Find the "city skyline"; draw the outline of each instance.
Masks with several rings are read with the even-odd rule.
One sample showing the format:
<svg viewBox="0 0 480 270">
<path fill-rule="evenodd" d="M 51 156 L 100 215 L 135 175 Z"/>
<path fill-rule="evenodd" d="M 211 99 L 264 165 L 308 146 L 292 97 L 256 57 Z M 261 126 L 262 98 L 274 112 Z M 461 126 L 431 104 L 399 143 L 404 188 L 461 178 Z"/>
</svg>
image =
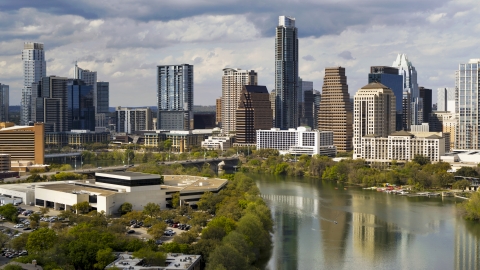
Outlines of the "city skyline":
<svg viewBox="0 0 480 270">
<path fill-rule="evenodd" d="M 350 5 L 347 1 L 335 4 L 315 3 L 272 3 L 256 9 L 255 4 L 247 9 L 235 2 L 228 5 L 223 3 L 209 4 L 194 3 L 180 12 L 176 3 L 168 3 L 160 8 L 158 3 L 138 3 L 134 6 L 127 4 L 115 11 L 101 3 L 78 2 L 57 4 L 51 2 L 36 6 L 37 2 L 31 1 L 30 5 L 25 3 L 0 3 L 0 14 L 5 20 L 1 28 L 2 33 L 0 55 L 0 81 L 10 86 L 12 106 L 20 104 L 20 94 L 22 86 L 22 72 L 20 48 L 27 41 L 44 43 L 48 68 L 47 75 L 68 76 L 73 73 L 72 62 L 77 61 L 83 68 L 97 71 L 103 80 L 111 82 L 111 106 L 143 106 L 152 105 L 155 98 L 155 66 L 186 63 L 196 65 L 195 84 L 196 94 L 194 104 L 203 105 L 214 105 L 214 100 L 208 97 L 221 95 L 221 70 L 227 67 L 257 70 L 260 75 L 258 84 L 266 85 L 270 92 L 274 87 L 274 37 L 278 16 L 288 15 L 296 18 L 296 24 L 299 30 L 299 76 L 306 80 L 314 82 L 314 89 L 321 89 L 324 67 L 335 66 L 346 66 L 351 96 L 362 86 L 366 84 L 365 76 L 370 66 L 390 65 L 398 53 L 406 53 L 415 64 L 418 74 L 418 83 L 430 89 L 454 86 L 454 72 L 465 59 L 477 58 L 475 47 L 477 37 L 465 29 L 476 29 L 478 22 L 472 15 L 478 13 L 479 4 L 473 1 L 436 1 L 392 6 L 384 1 L 373 1 L 361 6 Z M 140 90 L 142 94 L 125 100 L 131 90 Z M 468 39 L 468 43 L 450 41 Z"/>
</svg>

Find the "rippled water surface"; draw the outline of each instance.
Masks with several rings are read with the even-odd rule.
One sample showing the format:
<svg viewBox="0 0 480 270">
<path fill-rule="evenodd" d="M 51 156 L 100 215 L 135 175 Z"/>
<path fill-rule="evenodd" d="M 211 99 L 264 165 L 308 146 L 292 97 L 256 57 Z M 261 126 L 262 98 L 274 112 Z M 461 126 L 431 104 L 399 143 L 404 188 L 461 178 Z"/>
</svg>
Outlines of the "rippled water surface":
<svg viewBox="0 0 480 270">
<path fill-rule="evenodd" d="M 253 175 L 261 192 L 263 197 L 271 209 L 275 224 L 274 245 L 271 258 L 266 269 L 480 269 L 480 224 L 465 221 L 458 216 L 456 204 L 461 203 L 459 199 L 438 197 L 434 198 L 398 196 L 359 188 L 338 186 L 334 183 L 304 178 L 275 177 L 266 175 Z"/>
</svg>

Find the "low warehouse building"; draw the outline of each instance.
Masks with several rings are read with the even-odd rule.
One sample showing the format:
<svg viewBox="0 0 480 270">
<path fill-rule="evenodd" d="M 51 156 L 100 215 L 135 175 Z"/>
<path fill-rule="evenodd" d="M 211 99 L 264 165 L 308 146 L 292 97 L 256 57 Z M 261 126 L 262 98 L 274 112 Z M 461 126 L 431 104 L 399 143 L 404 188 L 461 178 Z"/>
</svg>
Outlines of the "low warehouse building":
<svg viewBox="0 0 480 270">
<path fill-rule="evenodd" d="M 143 210 L 144 206 L 149 203 L 159 204 L 163 210 L 171 203 L 172 194 L 179 192 L 182 203 L 194 205 L 206 191 L 217 193 L 226 185 L 228 180 L 184 175 L 164 176 L 132 172 L 113 172 L 111 173 L 95 173 L 95 179 L 87 180 L 80 180 L 19 184 L 9 184 L 0 186 L 0 193 L 11 197 L 22 198 L 25 204 L 34 204 L 40 207 L 47 207 L 59 210 L 67 210 L 77 203 L 88 202 L 93 210 L 104 211 L 107 215 L 116 214 L 123 203 L 127 202 L 132 204 L 133 210 Z"/>
</svg>

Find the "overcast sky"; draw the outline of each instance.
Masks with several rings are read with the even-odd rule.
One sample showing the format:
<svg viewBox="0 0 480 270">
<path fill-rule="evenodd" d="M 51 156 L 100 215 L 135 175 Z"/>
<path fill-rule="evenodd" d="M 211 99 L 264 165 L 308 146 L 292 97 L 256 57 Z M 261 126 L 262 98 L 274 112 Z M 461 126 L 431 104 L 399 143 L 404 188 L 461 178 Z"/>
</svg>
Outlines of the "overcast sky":
<svg viewBox="0 0 480 270">
<path fill-rule="evenodd" d="M 36 0 L 0 0 L 0 83 L 10 84 L 10 105 L 19 105 L 23 80 L 21 53 L 24 41 L 44 42 L 48 75 L 72 77 L 75 60 L 81 68 L 97 71 L 99 81 L 110 81 L 110 106 L 137 106 L 156 105 L 156 65 L 194 63 L 195 75 L 195 105 L 214 105 L 216 98 L 221 96 L 221 83 L 222 69 L 228 67 L 257 70 L 260 84 L 272 91 L 274 83 L 274 35 L 279 15 L 288 15 L 296 18 L 299 35 L 299 72 L 302 79 L 314 81 L 314 89 L 321 90 L 325 66 L 346 66 L 350 94 L 354 93 L 367 83 L 369 67 L 373 65 L 391 65 L 399 53 L 406 53 L 418 72 L 418 85 L 434 89 L 434 101 L 437 87 L 454 87 L 454 73 L 460 63 L 466 62 L 471 58 L 480 58 L 480 0 L 408 0 L 396 1 L 374 0 L 241 0 L 197 0 L 155 1 L 121 0 L 114 1 L 80 0 L 71 1 L 59 0 L 40 1 Z"/>
</svg>

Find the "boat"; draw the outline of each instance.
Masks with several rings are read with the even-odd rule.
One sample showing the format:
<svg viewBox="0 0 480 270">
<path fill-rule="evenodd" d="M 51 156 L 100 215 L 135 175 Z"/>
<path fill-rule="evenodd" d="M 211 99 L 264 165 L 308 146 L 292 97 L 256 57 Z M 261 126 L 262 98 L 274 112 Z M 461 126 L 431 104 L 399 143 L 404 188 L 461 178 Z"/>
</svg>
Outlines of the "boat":
<svg viewBox="0 0 480 270">
<path fill-rule="evenodd" d="M 442 194 L 439 193 L 429 193 L 428 196 L 438 196 Z"/>
</svg>

